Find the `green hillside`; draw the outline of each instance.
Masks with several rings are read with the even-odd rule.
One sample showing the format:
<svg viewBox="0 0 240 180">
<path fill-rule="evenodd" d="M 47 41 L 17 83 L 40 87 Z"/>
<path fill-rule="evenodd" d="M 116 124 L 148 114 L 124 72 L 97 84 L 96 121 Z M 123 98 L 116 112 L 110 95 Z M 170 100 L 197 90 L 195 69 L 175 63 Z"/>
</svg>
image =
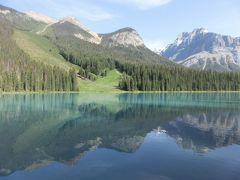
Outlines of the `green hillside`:
<svg viewBox="0 0 240 180">
<path fill-rule="evenodd" d="M 47 39 L 34 33 L 23 31 L 16 30 L 14 31 L 14 35 L 13 37 L 19 47 L 26 53 L 34 60 L 38 62 L 41 62 L 50 65 L 59 67 L 63 69 L 68 70 L 71 68 L 76 67 L 70 63 L 65 60 L 59 53 L 59 51 L 55 45 L 54 45 Z"/>
<path fill-rule="evenodd" d="M 14 33 L 14 39 L 19 47 L 26 53 L 30 55 L 31 59 L 45 64 L 59 67 L 68 71 L 71 67 L 72 68 L 78 69 L 78 67 L 65 60 L 59 53 L 59 51 L 57 47 L 50 41 L 46 38 L 30 32 L 24 31 L 15 30 Z M 83 92 L 118 92 L 122 91 L 118 89 L 119 80 L 121 75 L 117 70 L 110 70 L 105 77 L 97 76 L 97 78 L 94 82 L 88 79 L 78 79 L 79 85 L 79 90 Z"/>
<path fill-rule="evenodd" d="M 82 92 L 122 92 L 118 87 L 119 82 L 121 75 L 122 74 L 118 71 L 114 69 L 114 70 L 109 71 L 105 77 L 97 77 L 97 81 L 85 80 L 80 79 L 79 82 L 79 90 Z"/>
<path fill-rule="evenodd" d="M 66 67 L 65 70 L 59 66 L 49 66 L 49 63 L 44 63 L 38 59 L 37 60 L 33 60 L 30 52 L 30 56 L 24 48 L 19 48 L 19 45 L 27 45 L 22 42 L 23 41 L 29 42 L 28 41 L 27 37 L 23 35 L 18 40 L 22 39 L 21 43 L 17 44 L 15 39 L 12 37 L 19 37 L 14 34 L 14 28 L 10 22 L 4 18 L 5 17 L 0 16 L 0 75 L 0 92 L 25 91 L 73 91 L 77 89 L 76 73 L 74 69 L 70 69 L 70 65 L 67 72 Z M 34 49 L 36 49 L 37 56 L 42 56 L 42 50 L 33 44 L 29 45 Z M 47 59 L 49 59 L 48 54 L 43 58 L 48 62 Z M 33 50 L 32 54 L 36 53 Z M 39 50 L 41 53 L 37 54 Z M 50 57 L 50 63 L 52 61 Z M 59 62 L 54 62 L 57 64 Z"/>
</svg>

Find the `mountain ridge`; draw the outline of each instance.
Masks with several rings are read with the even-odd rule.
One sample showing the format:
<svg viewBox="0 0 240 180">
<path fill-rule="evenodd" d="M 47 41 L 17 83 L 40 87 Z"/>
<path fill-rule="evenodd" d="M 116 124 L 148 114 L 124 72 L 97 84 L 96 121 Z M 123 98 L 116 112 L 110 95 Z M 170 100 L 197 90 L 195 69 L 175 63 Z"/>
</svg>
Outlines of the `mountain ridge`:
<svg viewBox="0 0 240 180">
<path fill-rule="evenodd" d="M 223 71 L 240 71 L 240 37 L 233 37 L 212 32 L 208 32 L 205 28 L 198 28 L 189 33 L 185 32 L 181 33 L 173 43 L 167 46 L 165 50 L 160 53 L 160 55 L 184 66 L 196 69 L 208 70 Z"/>
<path fill-rule="evenodd" d="M 161 64 L 174 64 L 160 57 L 146 47 L 142 38 L 137 31 L 130 27 L 120 29 L 111 33 L 103 34 L 98 34 L 91 31 L 80 23 L 76 18 L 72 17 L 65 17 L 57 22 L 48 26 L 42 35 L 50 39 L 56 43 L 64 49 L 68 49 L 68 47 L 62 47 L 67 45 L 66 43 L 74 49 L 75 47 L 88 46 L 89 50 L 91 49 L 93 54 L 108 54 L 114 57 L 114 59 L 124 59 L 130 62 L 154 63 Z M 59 43 L 56 41 L 61 41 Z M 98 51 L 95 50 L 98 49 Z"/>
</svg>

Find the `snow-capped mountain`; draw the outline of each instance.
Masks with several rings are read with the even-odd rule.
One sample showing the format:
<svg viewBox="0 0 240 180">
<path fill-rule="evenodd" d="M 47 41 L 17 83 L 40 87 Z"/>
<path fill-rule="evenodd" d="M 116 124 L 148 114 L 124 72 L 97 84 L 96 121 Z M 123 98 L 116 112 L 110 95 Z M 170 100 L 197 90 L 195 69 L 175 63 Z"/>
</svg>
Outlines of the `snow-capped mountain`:
<svg viewBox="0 0 240 180">
<path fill-rule="evenodd" d="M 193 31 L 189 33 L 185 32 L 180 34 L 173 44 L 170 44 L 165 50 L 160 53 L 163 57 L 167 58 L 177 63 L 179 63 L 187 67 L 206 70 L 227 71 L 240 71 L 240 38 L 235 38 L 230 36 L 222 35 L 216 33 L 208 32 L 205 28 L 200 28 Z"/>
</svg>

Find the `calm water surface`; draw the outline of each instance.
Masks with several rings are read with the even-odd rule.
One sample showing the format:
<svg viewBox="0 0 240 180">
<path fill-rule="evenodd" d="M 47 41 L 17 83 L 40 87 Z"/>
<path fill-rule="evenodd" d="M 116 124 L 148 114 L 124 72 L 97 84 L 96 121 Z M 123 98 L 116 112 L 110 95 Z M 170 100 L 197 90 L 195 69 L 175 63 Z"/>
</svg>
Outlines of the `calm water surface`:
<svg viewBox="0 0 240 180">
<path fill-rule="evenodd" d="M 120 179 L 185 180 L 202 180 L 206 179 L 215 180 L 240 180 L 240 94 L 236 93 L 226 94 L 179 94 L 169 93 L 167 94 L 123 94 L 119 95 L 97 94 L 56 94 L 34 95 L 0 95 L 0 180 L 12 180 L 16 179 L 31 180 L 40 180 L 49 179 L 54 180 L 105 179 Z"/>
</svg>

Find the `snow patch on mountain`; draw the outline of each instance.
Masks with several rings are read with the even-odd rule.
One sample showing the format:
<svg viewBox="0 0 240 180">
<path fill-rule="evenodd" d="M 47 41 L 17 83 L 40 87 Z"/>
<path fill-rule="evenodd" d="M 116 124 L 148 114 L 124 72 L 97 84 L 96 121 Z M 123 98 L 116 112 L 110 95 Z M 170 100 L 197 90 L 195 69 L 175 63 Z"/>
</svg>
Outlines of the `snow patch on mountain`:
<svg viewBox="0 0 240 180">
<path fill-rule="evenodd" d="M 1 10 L 0 8 L 0 13 L 6 15 L 6 14 L 10 14 L 11 12 L 8 10 Z"/>
</svg>

